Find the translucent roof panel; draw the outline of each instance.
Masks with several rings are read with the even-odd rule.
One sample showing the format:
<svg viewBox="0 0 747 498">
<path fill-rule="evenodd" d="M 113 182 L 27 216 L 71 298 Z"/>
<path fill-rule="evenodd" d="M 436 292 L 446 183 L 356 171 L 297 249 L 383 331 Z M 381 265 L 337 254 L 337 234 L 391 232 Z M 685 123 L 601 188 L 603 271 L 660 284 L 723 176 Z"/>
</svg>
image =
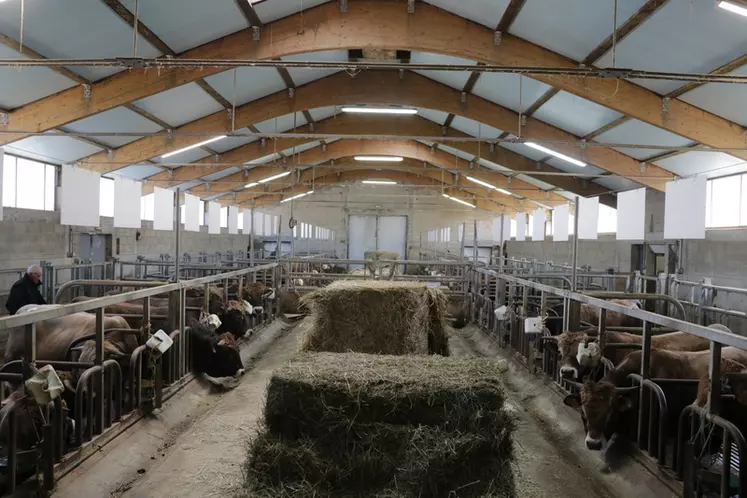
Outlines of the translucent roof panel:
<svg viewBox="0 0 747 498">
<path fill-rule="evenodd" d="M 283 90 L 287 87 L 275 67 L 241 67 L 207 77 L 205 80 L 229 102 L 240 105 Z M 235 86 L 234 83 L 234 72 L 235 74 Z"/>
<path fill-rule="evenodd" d="M 539 179 L 540 177 L 536 177 L 520 174 L 515 176 L 518 179 L 526 182 L 543 190 L 553 190 L 554 186 Z M 544 178 L 552 178 L 549 176 L 544 176 Z"/>
<path fill-rule="evenodd" d="M 594 141 L 605 143 L 616 143 L 623 144 L 655 146 L 659 145 L 673 147 L 681 147 L 691 144 L 690 140 L 657 127 L 648 124 L 638 120 L 633 119 L 625 122 L 609 130 L 595 138 Z M 615 149 L 640 160 L 646 159 L 667 152 L 667 149 L 653 149 L 631 148 L 624 147 Z"/>
<path fill-rule="evenodd" d="M 329 118 L 334 116 L 339 113 L 335 106 L 327 106 L 329 107 L 324 107 L 312 109 L 309 110 L 309 112 L 315 121 L 321 121 Z"/>
<path fill-rule="evenodd" d="M 475 137 L 480 137 L 488 139 L 494 139 L 499 137 L 503 132 L 500 130 L 480 122 L 459 116 L 455 116 L 451 125 L 454 129 Z"/>
<path fill-rule="evenodd" d="M 92 58 L 129 57 L 133 55 L 132 49 L 133 29 L 103 3 L 86 0 L 48 1 L 26 1 L 24 8 L 24 21 L 23 34 L 24 44 L 48 58 Z M 0 31 L 16 40 L 20 40 L 21 14 L 21 1 L 0 2 Z M 71 70 L 89 80 L 97 80 L 123 70 L 121 68 L 73 66 Z M 140 57 L 156 57 L 162 54 L 139 35 L 136 55 Z"/>
<path fill-rule="evenodd" d="M 293 148 L 289 148 L 282 151 L 284 155 L 289 156 L 289 158 L 294 154 L 296 154 L 312 149 L 321 145 L 321 141 L 311 141 L 313 142 L 308 142 L 297 146 Z M 293 161 L 290 158 L 289 161 Z"/>
<path fill-rule="evenodd" d="M 564 0 L 545 2 L 526 2 L 508 32 L 577 61 L 582 60 L 608 37 L 612 34 L 615 2 L 599 0 Z M 646 0 L 625 0 L 618 3 L 617 24 L 619 27 L 642 6 L 646 3 Z"/>
<path fill-rule="evenodd" d="M 7 109 L 12 109 L 72 87 L 76 85 L 76 82 L 48 68 L 42 67 L 28 67 L 21 69 L 5 66 L 0 68 L 0 107 Z M 0 58 L 17 59 L 26 59 L 27 57 L 16 51 L 0 43 Z M 0 12 L 3 10 L 0 4 Z"/>
<path fill-rule="evenodd" d="M 679 176 L 688 176 L 706 173 L 710 177 L 724 176 L 744 170 L 745 164 L 743 160 L 727 154 L 719 152 L 699 151 L 691 151 L 654 162 L 655 164 Z"/>
<path fill-rule="evenodd" d="M 434 70 L 422 71 L 418 70 L 417 73 L 461 91 L 472 73 L 460 71 L 442 71 Z M 476 65 L 476 61 L 445 55 L 423 52 L 411 52 L 410 63 L 423 64 L 462 65 Z"/>
<path fill-rule="evenodd" d="M 189 49 L 238 31 L 247 28 L 247 22 L 235 1 L 226 0 L 206 2 L 202 0 L 159 0 L 155 1 L 140 1 L 138 11 L 140 20 L 177 54 Z M 131 12 L 135 12 L 135 0 L 120 0 Z"/>
<path fill-rule="evenodd" d="M 267 133 L 283 133 L 294 129 L 294 127 L 299 127 L 304 126 L 307 122 L 302 112 L 296 112 L 294 118 L 294 113 L 288 114 L 264 121 L 260 123 L 256 123 L 255 126 L 260 132 Z"/>
<path fill-rule="evenodd" d="M 472 93 L 502 106 L 507 107 L 517 112 L 523 112 L 531 106 L 552 87 L 524 76 L 508 73 L 483 73 L 478 79 Z"/>
<path fill-rule="evenodd" d="M 642 185 L 628 179 L 617 176 L 612 176 L 612 175 L 595 179 L 594 182 L 604 187 L 616 192 L 631 190 L 641 188 Z"/>
<path fill-rule="evenodd" d="M 271 153 L 271 154 L 246 162 L 246 164 L 252 165 L 259 164 L 263 164 L 271 162 L 280 159 L 280 155 L 276 153 Z"/>
<path fill-rule="evenodd" d="M 617 112 L 590 101 L 563 91 L 554 96 L 534 113 L 534 117 L 578 136 L 584 136 L 608 124 L 622 116 Z"/>
<path fill-rule="evenodd" d="M 171 167 L 179 167 L 173 165 L 180 163 L 187 164 L 204 158 L 210 156 L 210 153 L 201 148 L 194 148 L 166 158 L 159 157 L 154 159 L 161 163 L 167 163 L 172 165 Z"/>
<path fill-rule="evenodd" d="M 222 193 L 216 194 L 203 197 L 202 199 L 205 201 L 212 201 L 221 197 L 228 195 L 227 191 Z"/>
<path fill-rule="evenodd" d="M 472 0 L 466 1 L 444 0 L 425 0 L 430 4 L 485 26 L 491 29 L 495 29 L 502 17 L 510 0 Z"/>
<path fill-rule="evenodd" d="M 259 140 L 255 137 L 251 136 L 243 136 L 239 137 L 229 137 L 209 144 L 210 148 L 220 153 L 223 153 L 241 146 Z M 236 131 L 238 133 L 249 132 L 249 128 L 242 128 Z"/>
<path fill-rule="evenodd" d="M 501 142 L 500 146 L 505 148 L 513 152 L 517 153 L 526 157 L 531 160 L 535 161 L 539 161 L 547 156 L 545 153 L 532 148 L 520 143 Z"/>
<path fill-rule="evenodd" d="M 108 174 L 107 176 L 120 176 L 135 180 L 142 180 L 163 171 L 163 168 L 152 164 L 134 164 L 121 169 L 116 170 Z"/>
<path fill-rule="evenodd" d="M 747 127 L 747 84 L 708 83 L 681 96 L 680 99 L 707 111 Z M 747 64 L 729 74 L 736 75 L 747 75 Z"/>
<path fill-rule="evenodd" d="M 481 158 L 479 161 L 480 165 L 481 165 L 490 169 L 498 171 L 511 171 L 510 169 L 503 166 L 494 162 Z"/>
<path fill-rule="evenodd" d="M 296 14 L 302 10 L 306 10 L 324 3 L 326 3 L 330 0 L 304 0 L 301 2 L 298 0 L 267 0 L 260 2 L 256 2 L 254 9 L 261 21 L 266 24 L 281 18 Z"/>
<path fill-rule="evenodd" d="M 220 111 L 224 108 L 195 83 L 190 83 L 144 98 L 133 103 L 133 104 L 171 125 L 177 127 L 213 113 Z"/>
<path fill-rule="evenodd" d="M 743 55 L 747 50 L 747 26 L 745 18 L 717 7 L 717 1 L 679 1 L 669 2 L 619 44 L 616 55 L 618 67 L 657 71 L 699 73 L 707 73 Z M 682 86 L 685 82 L 679 81 L 643 80 L 638 84 L 664 95 Z M 602 68 L 611 65 L 611 52 L 597 62 Z"/>
<path fill-rule="evenodd" d="M 605 172 L 603 170 L 591 165 L 581 167 L 558 158 L 552 157 L 545 163 L 561 171 L 569 173 L 588 174 L 596 174 Z M 548 179 L 553 178 L 550 176 L 545 177 Z"/>
<path fill-rule="evenodd" d="M 200 180 L 194 180 L 175 185 L 168 187 L 169 189 L 174 190 L 178 189 L 182 192 L 193 188 L 204 183 Z M 191 192 L 192 195 L 201 195 L 203 192 Z"/>
<path fill-rule="evenodd" d="M 209 182 L 218 180 L 222 178 L 226 177 L 238 172 L 241 169 L 237 167 L 231 167 L 203 176 L 201 179 Z"/>
<path fill-rule="evenodd" d="M 101 133 L 108 132 L 137 132 L 152 133 L 161 130 L 161 126 L 124 107 L 118 107 L 69 124 L 65 126 L 65 129 L 76 132 L 84 133 L 89 132 L 97 132 Z M 134 141 L 141 137 L 129 136 L 97 136 L 92 138 L 97 141 L 115 148 Z"/>
<path fill-rule="evenodd" d="M 448 116 L 448 113 L 442 111 L 434 110 L 430 109 L 418 108 L 418 115 L 423 118 L 436 123 L 442 126 Z"/>
<path fill-rule="evenodd" d="M 44 162 L 56 164 L 71 163 L 78 160 L 96 153 L 104 150 L 71 137 L 63 136 L 32 136 L 13 143 L 4 147 L 10 153 Z"/>
<path fill-rule="evenodd" d="M 474 156 L 459 149 L 452 148 L 447 145 L 443 145 L 439 144 L 438 148 L 444 151 L 459 157 L 465 160 L 469 161 L 473 160 L 475 156 Z"/>
<path fill-rule="evenodd" d="M 305 53 L 282 57 L 282 60 L 301 62 L 326 62 L 330 63 L 337 62 L 348 62 L 348 54 L 347 50 L 332 50 L 330 51 L 324 51 Z M 295 85 L 300 86 L 341 71 L 341 69 L 294 68 L 287 68 L 288 71 Z"/>
</svg>

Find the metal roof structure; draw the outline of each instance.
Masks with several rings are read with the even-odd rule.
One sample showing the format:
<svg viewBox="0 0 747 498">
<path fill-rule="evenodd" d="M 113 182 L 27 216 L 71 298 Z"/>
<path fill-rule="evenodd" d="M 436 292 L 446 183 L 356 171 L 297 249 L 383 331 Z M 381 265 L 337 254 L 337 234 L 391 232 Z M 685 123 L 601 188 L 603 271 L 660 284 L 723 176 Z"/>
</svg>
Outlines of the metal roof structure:
<svg viewBox="0 0 747 498">
<path fill-rule="evenodd" d="M 146 192 L 153 186 L 188 188 L 198 196 L 247 205 L 278 200 L 277 193 L 320 178 L 360 178 L 340 171 L 355 166 L 352 155 L 395 150 L 408 154 L 400 171 L 410 182 L 421 177 L 423 185 L 457 189 L 463 198 L 483 199 L 497 211 L 519 209 L 526 199 L 549 206 L 577 195 L 598 196 L 613 206 L 615 192 L 646 186 L 660 190 L 673 178 L 703 174 L 714 177 L 747 171 L 747 83 L 628 78 L 617 74 L 604 78 L 582 78 L 562 74 L 450 71 L 452 65 L 553 68 L 607 68 L 721 75 L 747 75 L 747 18 L 719 8 L 720 0 L 485 0 L 336 0 L 67 0 L 63 2 L 24 0 L 1 0 L 0 5 L 0 59 L 19 60 L 18 67 L 0 64 L 0 143 L 11 153 L 55 164 L 76 162 L 87 169 L 145 180 Z M 20 61 L 47 59 L 105 59 L 134 57 L 205 60 L 204 67 L 141 68 L 75 64 L 26 67 Z M 325 62 L 328 67 L 214 67 L 211 59 Z M 379 116 L 344 114 L 342 106 L 398 106 L 417 109 L 417 116 Z M 245 179 L 274 171 L 295 171 L 274 183 L 247 192 Z M 387 61 L 402 69 L 353 70 L 334 65 L 349 62 Z M 509 197 L 463 179 L 471 174 L 514 194 Z M 171 153 L 219 136 L 231 135 L 176 154 Z M 546 153 L 547 148 L 562 153 L 576 163 Z M 433 65 L 434 69 L 407 69 L 412 64 Z"/>
</svg>

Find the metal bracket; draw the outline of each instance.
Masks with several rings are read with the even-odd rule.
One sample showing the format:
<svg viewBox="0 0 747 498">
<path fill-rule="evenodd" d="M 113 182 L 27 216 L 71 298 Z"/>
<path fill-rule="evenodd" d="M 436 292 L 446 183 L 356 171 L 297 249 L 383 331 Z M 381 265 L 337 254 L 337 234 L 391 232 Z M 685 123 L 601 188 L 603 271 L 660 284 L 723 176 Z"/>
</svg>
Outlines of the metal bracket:
<svg viewBox="0 0 747 498">
<path fill-rule="evenodd" d="M 0 112 L 0 125 L 7 126 L 9 123 L 9 114 L 4 112 Z"/>
<path fill-rule="evenodd" d="M 231 108 L 227 108 L 229 109 L 226 109 L 228 117 L 229 120 L 233 119 L 233 109 Z"/>
<path fill-rule="evenodd" d="M 167 175 L 169 179 L 172 179 L 173 175 L 173 171 L 170 167 L 167 171 Z"/>
<path fill-rule="evenodd" d="M 399 76 L 400 80 L 404 80 L 405 73 L 403 69 L 400 69 L 399 72 Z"/>
<path fill-rule="evenodd" d="M 266 139 L 267 138 L 263 137 L 260 140 L 260 144 L 262 148 L 265 148 L 266 146 Z"/>
<path fill-rule="evenodd" d="M 408 14 L 414 14 L 415 10 L 415 0 L 408 0 L 407 10 Z"/>
<path fill-rule="evenodd" d="M 665 96 L 662 100 L 662 112 L 666 113 L 670 111 L 669 110 L 670 98 L 666 97 Z"/>
<path fill-rule="evenodd" d="M 498 46 L 501 44 L 502 38 L 502 32 L 500 31 L 495 31 L 494 34 L 494 46 Z"/>
<path fill-rule="evenodd" d="M 513 176 L 508 176 L 507 179 L 507 184 L 510 185 L 512 181 Z"/>
<path fill-rule="evenodd" d="M 234 199 L 235 200 L 237 196 L 237 192 L 233 191 L 235 192 L 232 192 L 232 199 Z"/>
<path fill-rule="evenodd" d="M 448 128 L 446 126 L 442 126 L 442 135 L 445 136 L 446 136 L 448 132 Z"/>
<path fill-rule="evenodd" d="M 249 172 L 249 170 L 248 169 L 244 169 L 244 175 L 242 175 L 246 178 L 248 178 Z"/>
<path fill-rule="evenodd" d="M 261 30 L 259 26 L 252 26 L 252 37 L 253 41 L 259 41 L 260 39 Z"/>
<path fill-rule="evenodd" d="M 206 182 L 205 185 L 205 191 L 209 191 L 210 189 L 210 183 Z"/>
<path fill-rule="evenodd" d="M 461 103 L 466 103 L 467 101 L 467 93 L 465 92 L 461 92 Z"/>
<path fill-rule="evenodd" d="M 327 151 L 327 145 L 326 143 L 322 143 L 322 151 L 326 153 Z"/>
<path fill-rule="evenodd" d="M 640 162 L 639 165 L 640 171 L 643 172 L 645 171 L 646 167 L 646 162 Z"/>
<path fill-rule="evenodd" d="M 490 144 L 489 142 L 489 151 L 490 153 L 494 153 L 495 151 L 495 143 L 491 142 Z"/>
<path fill-rule="evenodd" d="M 295 93 L 295 89 L 291 87 L 292 88 L 288 88 L 288 94 L 289 98 L 294 98 Z"/>
<path fill-rule="evenodd" d="M 434 143 L 432 143 L 430 147 L 430 151 L 431 153 L 435 153 L 436 148 L 436 144 Z"/>
<path fill-rule="evenodd" d="M 527 122 L 527 116 L 523 114 L 520 117 L 520 122 L 522 126 L 526 126 Z"/>
<path fill-rule="evenodd" d="M 216 154 L 215 157 L 216 162 L 220 162 L 221 160 L 221 154 Z"/>
<path fill-rule="evenodd" d="M 537 161 L 535 163 L 536 170 L 538 170 L 538 172 L 541 168 L 541 162 Z"/>
<path fill-rule="evenodd" d="M 315 123 L 313 122 L 309 122 L 309 128 L 311 132 L 315 131 Z"/>
<path fill-rule="evenodd" d="M 586 149 L 588 145 L 586 139 L 582 139 L 581 142 L 581 150 L 585 150 Z"/>
<path fill-rule="evenodd" d="M 91 97 L 91 85 L 89 84 L 84 84 L 82 85 L 83 89 L 83 97 L 87 99 Z"/>
<path fill-rule="evenodd" d="M 348 10 L 348 1 L 346 0 L 340 0 L 340 10 L 342 13 L 346 13 Z"/>
<path fill-rule="evenodd" d="M 114 155 L 114 151 L 111 149 L 107 149 L 107 154 L 108 158 L 112 159 Z"/>
</svg>

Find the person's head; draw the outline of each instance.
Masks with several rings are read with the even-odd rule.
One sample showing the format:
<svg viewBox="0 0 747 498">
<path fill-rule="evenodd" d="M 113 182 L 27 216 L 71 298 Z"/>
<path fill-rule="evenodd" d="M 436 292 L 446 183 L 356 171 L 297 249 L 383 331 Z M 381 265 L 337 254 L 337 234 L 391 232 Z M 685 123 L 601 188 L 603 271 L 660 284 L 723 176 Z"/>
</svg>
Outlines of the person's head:
<svg viewBox="0 0 747 498">
<path fill-rule="evenodd" d="M 26 273 L 30 280 L 36 284 L 40 284 L 42 276 L 42 268 L 37 265 L 33 265 L 28 268 Z"/>
</svg>

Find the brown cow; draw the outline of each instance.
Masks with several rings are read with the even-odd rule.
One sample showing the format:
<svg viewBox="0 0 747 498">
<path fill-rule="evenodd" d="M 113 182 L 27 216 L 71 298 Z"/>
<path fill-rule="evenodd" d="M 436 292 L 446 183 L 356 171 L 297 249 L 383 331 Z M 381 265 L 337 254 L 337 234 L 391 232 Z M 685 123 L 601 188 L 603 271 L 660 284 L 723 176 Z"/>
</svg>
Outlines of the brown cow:
<svg viewBox="0 0 747 498">
<path fill-rule="evenodd" d="M 597 365 L 581 365 L 578 359 L 579 345 L 584 342 L 584 337 L 590 332 L 565 332 L 555 339 L 560 355 L 560 373 L 563 378 L 578 379 L 584 367 L 593 367 Z M 652 348 L 676 351 L 701 351 L 709 348 L 709 341 L 693 335 L 682 332 L 674 332 L 652 336 Z M 606 343 L 642 344 L 642 336 L 628 333 L 606 331 Z M 631 349 L 616 349 L 615 355 L 611 359 L 616 365 L 623 361 L 631 353 Z"/>
<path fill-rule="evenodd" d="M 611 311 L 607 311 L 606 316 L 606 324 L 611 327 L 626 326 L 640 326 L 639 320 L 620 313 Z M 595 327 L 598 326 L 599 318 L 599 308 L 589 304 L 580 304 L 580 321 Z M 547 327 L 552 335 L 559 335 L 562 331 L 562 323 L 560 319 L 547 321 Z M 628 308 L 640 308 L 639 302 L 634 300 L 612 299 L 608 301 Z M 551 315 L 563 316 L 563 305 L 561 304 L 550 308 Z"/>
</svg>

